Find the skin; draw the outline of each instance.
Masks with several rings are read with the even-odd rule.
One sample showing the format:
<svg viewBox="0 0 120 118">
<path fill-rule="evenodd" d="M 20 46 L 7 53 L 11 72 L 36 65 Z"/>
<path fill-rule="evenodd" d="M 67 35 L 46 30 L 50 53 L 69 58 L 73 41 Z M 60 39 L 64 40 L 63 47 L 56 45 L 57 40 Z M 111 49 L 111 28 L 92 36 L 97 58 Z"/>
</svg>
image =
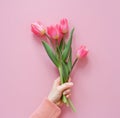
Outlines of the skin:
<svg viewBox="0 0 120 118">
<path fill-rule="evenodd" d="M 69 78 L 69 81 L 61 85 L 60 82 L 60 77 L 59 77 L 54 81 L 53 86 L 48 96 L 48 100 L 49 100 L 59 106 L 61 106 L 63 103 L 61 100 L 62 95 L 65 95 L 68 99 L 70 97 L 71 93 L 71 88 L 73 85 L 72 81 L 71 83 L 71 78 Z"/>
</svg>

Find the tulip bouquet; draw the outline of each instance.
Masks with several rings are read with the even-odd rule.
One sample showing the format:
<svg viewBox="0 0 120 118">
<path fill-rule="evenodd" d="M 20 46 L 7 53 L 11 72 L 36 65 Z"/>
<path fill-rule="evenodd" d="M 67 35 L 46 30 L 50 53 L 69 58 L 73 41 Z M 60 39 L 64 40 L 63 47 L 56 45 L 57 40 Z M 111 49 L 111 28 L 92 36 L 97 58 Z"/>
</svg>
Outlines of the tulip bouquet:
<svg viewBox="0 0 120 118">
<path fill-rule="evenodd" d="M 80 47 L 77 51 L 75 60 L 72 63 L 72 47 L 71 49 L 73 35 L 74 29 L 74 27 L 71 31 L 68 40 L 66 39 L 69 33 L 69 30 L 68 21 L 65 17 L 64 19 L 61 19 L 59 24 L 53 25 L 55 26 L 50 26 L 46 27 L 40 22 L 39 21 L 31 24 L 31 31 L 36 35 L 41 38 L 42 43 L 49 57 L 58 70 L 60 75 L 61 84 L 62 84 L 68 81 L 70 75 L 72 70 L 76 63 L 78 61 L 82 58 L 86 56 L 88 52 L 88 48 L 87 50 L 86 46 L 82 45 Z M 71 100 L 64 95 L 62 97 L 62 101 L 67 105 L 68 105 L 73 109 L 71 110 L 75 111 L 75 108 Z M 47 38 L 47 40 L 44 39 Z"/>
</svg>

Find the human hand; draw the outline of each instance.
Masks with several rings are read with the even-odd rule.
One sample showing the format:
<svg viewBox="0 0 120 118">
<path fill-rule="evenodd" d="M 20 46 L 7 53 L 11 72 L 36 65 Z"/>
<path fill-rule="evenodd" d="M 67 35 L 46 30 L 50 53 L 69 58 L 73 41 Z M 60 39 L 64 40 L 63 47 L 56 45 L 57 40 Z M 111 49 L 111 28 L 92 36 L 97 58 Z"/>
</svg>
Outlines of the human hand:
<svg viewBox="0 0 120 118">
<path fill-rule="evenodd" d="M 58 77 L 54 82 L 52 89 L 48 96 L 48 99 L 52 102 L 58 105 L 58 107 L 61 103 L 61 99 L 62 95 L 64 95 L 68 98 L 69 98 L 71 94 L 70 95 L 71 89 L 71 88 L 73 85 L 72 81 L 71 83 L 70 80 L 71 82 L 71 78 L 69 78 L 69 81 L 65 83 L 61 85 L 60 84 L 60 77 Z"/>
</svg>

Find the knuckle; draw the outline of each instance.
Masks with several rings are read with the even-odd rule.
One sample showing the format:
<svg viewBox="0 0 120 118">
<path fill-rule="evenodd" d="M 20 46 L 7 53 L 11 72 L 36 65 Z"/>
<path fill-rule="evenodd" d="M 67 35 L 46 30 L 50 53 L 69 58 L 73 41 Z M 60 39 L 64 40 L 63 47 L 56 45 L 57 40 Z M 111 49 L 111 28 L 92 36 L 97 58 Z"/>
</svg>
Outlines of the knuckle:
<svg viewBox="0 0 120 118">
<path fill-rule="evenodd" d="M 68 83 L 65 83 L 64 86 L 67 87 L 68 85 Z"/>
</svg>

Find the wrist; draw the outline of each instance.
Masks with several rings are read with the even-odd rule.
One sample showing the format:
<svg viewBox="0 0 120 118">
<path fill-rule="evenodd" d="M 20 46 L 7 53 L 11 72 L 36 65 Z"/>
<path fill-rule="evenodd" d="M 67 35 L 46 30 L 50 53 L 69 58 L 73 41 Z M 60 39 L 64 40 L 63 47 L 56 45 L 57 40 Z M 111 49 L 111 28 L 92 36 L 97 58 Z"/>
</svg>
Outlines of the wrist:
<svg viewBox="0 0 120 118">
<path fill-rule="evenodd" d="M 51 103 L 52 102 L 56 104 L 55 100 L 49 96 L 48 95 L 48 99 Z"/>
</svg>

